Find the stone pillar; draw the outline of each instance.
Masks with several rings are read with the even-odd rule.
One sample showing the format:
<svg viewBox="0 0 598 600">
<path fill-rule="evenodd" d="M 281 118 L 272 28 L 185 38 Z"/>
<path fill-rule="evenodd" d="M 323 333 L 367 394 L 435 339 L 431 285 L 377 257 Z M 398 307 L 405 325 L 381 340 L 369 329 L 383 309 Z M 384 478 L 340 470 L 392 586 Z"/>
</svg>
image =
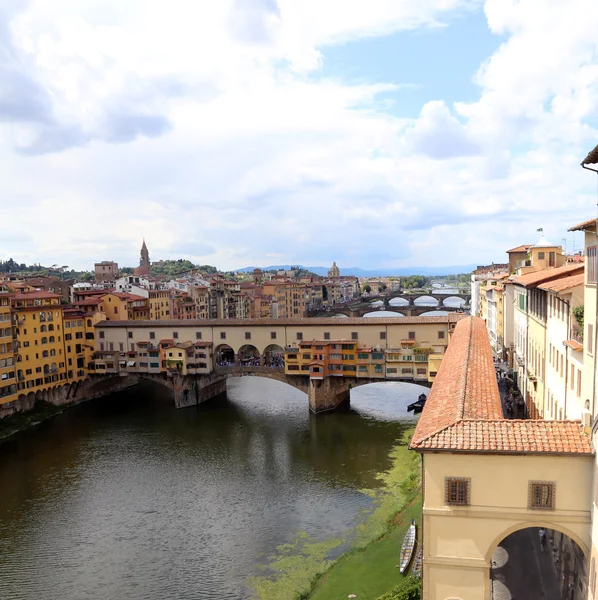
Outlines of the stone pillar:
<svg viewBox="0 0 598 600">
<path fill-rule="evenodd" d="M 327 377 L 322 380 L 311 380 L 309 384 L 308 396 L 309 398 L 309 408 L 315 414 L 336 409 L 341 405 L 349 403 L 350 399 L 350 384 L 345 381 L 344 378 L 335 378 Z"/>
<path fill-rule="evenodd" d="M 183 408 L 200 404 L 215 397 L 226 393 L 226 377 L 212 382 L 204 376 L 188 376 L 184 378 L 177 378 L 177 380 L 172 382 L 173 386 L 175 403 L 176 408 Z"/>
</svg>

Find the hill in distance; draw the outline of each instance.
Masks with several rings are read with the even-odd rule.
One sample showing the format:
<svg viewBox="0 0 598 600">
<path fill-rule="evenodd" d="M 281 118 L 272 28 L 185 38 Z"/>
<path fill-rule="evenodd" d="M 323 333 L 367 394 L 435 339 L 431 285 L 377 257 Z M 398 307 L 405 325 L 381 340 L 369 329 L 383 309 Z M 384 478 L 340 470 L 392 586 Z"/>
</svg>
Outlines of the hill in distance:
<svg viewBox="0 0 598 600">
<path fill-rule="evenodd" d="M 341 276 L 374 277 L 401 276 L 417 275 L 434 276 L 440 276 L 470 273 L 477 268 L 477 265 L 467 265 L 436 267 L 420 267 L 416 266 L 412 267 L 394 268 L 364 269 L 355 267 L 347 268 L 340 267 Z M 316 266 L 288 265 L 271 265 L 273 266 L 259 267 L 264 271 L 271 270 L 275 271 L 280 270 L 289 270 L 293 266 L 301 268 L 321 276 L 327 276 L 329 268 Z M 236 270 L 240 272 L 252 272 L 255 267 L 250 266 Z"/>
</svg>

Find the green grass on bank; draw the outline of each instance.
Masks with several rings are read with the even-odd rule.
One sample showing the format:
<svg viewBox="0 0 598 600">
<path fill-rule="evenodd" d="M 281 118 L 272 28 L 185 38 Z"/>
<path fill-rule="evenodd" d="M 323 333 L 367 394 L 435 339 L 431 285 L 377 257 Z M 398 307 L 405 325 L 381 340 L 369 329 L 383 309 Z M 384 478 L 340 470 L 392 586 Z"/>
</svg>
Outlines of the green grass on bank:
<svg viewBox="0 0 598 600">
<path fill-rule="evenodd" d="M 391 465 L 389 470 L 378 475 L 381 486 L 373 490 L 361 490 L 373 499 L 372 509 L 346 539 L 334 539 L 315 542 L 302 532 L 293 543 L 280 546 L 274 556 L 269 557 L 268 564 L 260 566 L 266 575 L 250 578 L 248 583 L 253 590 L 255 600 L 331 600 L 345 598 L 354 592 L 361 600 L 369 598 L 375 600 L 380 595 L 390 590 L 403 579 L 396 567 L 404 534 L 413 517 L 419 523 L 421 512 L 420 486 L 421 480 L 419 456 L 408 449 L 408 442 L 414 430 L 408 430 L 398 444 L 390 451 Z M 352 549 L 335 561 L 330 559 L 333 550 L 348 540 Z"/>
<path fill-rule="evenodd" d="M 310 600 L 344 600 L 351 594 L 356 594 L 359 600 L 375 600 L 390 590 L 404 579 L 398 568 L 400 550 L 404 536 L 412 518 L 416 520 L 419 529 L 422 507 L 422 498 L 419 494 L 396 519 L 397 523 L 391 526 L 385 535 L 362 550 L 350 552 L 339 559 L 324 576 L 320 578 L 310 596 Z"/>
<path fill-rule="evenodd" d="M 0 441 L 41 422 L 55 415 L 64 411 L 65 406 L 56 406 L 44 401 L 38 401 L 33 410 L 26 412 L 19 412 L 14 414 L 9 417 L 0 420 Z"/>
</svg>

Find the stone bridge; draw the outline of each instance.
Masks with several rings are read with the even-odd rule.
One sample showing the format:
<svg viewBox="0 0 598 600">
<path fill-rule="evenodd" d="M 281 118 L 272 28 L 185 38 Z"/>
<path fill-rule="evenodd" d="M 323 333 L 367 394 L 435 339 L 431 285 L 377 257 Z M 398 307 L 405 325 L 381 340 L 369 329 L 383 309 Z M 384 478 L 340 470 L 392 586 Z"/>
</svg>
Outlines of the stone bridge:
<svg viewBox="0 0 598 600">
<path fill-rule="evenodd" d="M 310 380 L 309 375 L 286 375 L 283 368 L 230 366 L 232 367 L 215 367 L 213 373 L 202 375 L 138 374 L 140 379 L 153 381 L 169 389 L 177 408 L 181 408 L 196 405 L 226 393 L 226 381 L 231 378 L 250 376 L 266 378 L 290 385 L 307 394 L 310 411 L 316 414 L 334 409 L 350 402 L 350 390 L 363 385 L 382 382 L 387 380 L 378 378 L 340 377 L 328 377 L 321 380 Z M 403 379 L 404 382 L 414 383 L 431 387 L 430 383 Z M 394 377 L 393 381 L 402 381 Z"/>
<path fill-rule="evenodd" d="M 471 300 L 471 293 L 447 294 L 440 294 L 419 292 L 411 294 L 400 292 L 391 292 L 387 294 L 358 299 L 353 301 L 324 308 L 317 308 L 307 312 L 309 317 L 321 317 L 331 314 L 342 314 L 348 317 L 362 317 L 366 314 L 380 310 L 396 313 L 403 316 L 420 316 L 425 313 L 436 310 L 443 310 L 451 312 L 457 312 L 469 309 Z M 419 299 L 434 300 L 436 305 L 421 306 L 415 303 Z M 449 299 L 464 300 L 460 307 L 451 306 L 444 303 Z M 404 300 L 406 304 L 400 305 L 391 305 L 390 301 L 396 298 Z M 374 307 L 372 302 L 382 301 L 384 306 Z"/>
<path fill-rule="evenodd" d="M 0 406 L 0 418 L 31 410 L 38 401 L 44 401 L 57 406 L 70 405 L 122 391 L 138 384 L 140 380 L 150 381 L 166 389 L 177 408 L 181 408 L 200 404 L 215 397 L 226 394 L 226 383 L 228 379 L 249 376 L 255 376 L 274 380 L 290 385 L 307 394 L 310 410 L 315 414 L 332 410 L 350 402 L 350 390 L 363 385 L 382 382 L 387 380 L 378 378 L 340 377 L 330 377 L 320 380 L 310 380 L 309 375 L 286 375 L 283 368 L 230 366 L 232 367 L 215 367 L 213 373 L 202 375 L 189 375 L 158 373 L 154 374 L 150 373 L 91 375 L 84 380 L 19 396 L 17 400 Z M 402 380 L 394 378 L 391 381 L 402 381 L 432 387 L 425 381 Z"/>
</svg>

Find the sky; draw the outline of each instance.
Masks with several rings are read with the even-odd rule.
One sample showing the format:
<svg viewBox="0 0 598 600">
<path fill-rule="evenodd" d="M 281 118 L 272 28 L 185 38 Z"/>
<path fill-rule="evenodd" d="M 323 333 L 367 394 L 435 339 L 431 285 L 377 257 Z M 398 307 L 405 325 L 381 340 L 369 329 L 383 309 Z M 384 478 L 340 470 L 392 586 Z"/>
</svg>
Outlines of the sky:
<svg viewBox="0 0 598 600">
<path fill-rule="evenodd" d="M 584 245 L 579 234 L 566 233 L 569 227 L 596 215 L 597 177 L 578 165 L 598 141 L 598 2 L 591 0 L 339 0 L 1 0 L 0 5 L 0 259 L 90 269 L 97 260 L 117 260 L 122 267 L 138 264 L 140 244 L 145 237 L 152 260 L 182 258 L 228 270 L 252 265 L 295 264 L 366 268 L 504 263 L 507 248 L 539 240 L 538 227 L 554 243 L 577 249 Z"/>
</svg>

